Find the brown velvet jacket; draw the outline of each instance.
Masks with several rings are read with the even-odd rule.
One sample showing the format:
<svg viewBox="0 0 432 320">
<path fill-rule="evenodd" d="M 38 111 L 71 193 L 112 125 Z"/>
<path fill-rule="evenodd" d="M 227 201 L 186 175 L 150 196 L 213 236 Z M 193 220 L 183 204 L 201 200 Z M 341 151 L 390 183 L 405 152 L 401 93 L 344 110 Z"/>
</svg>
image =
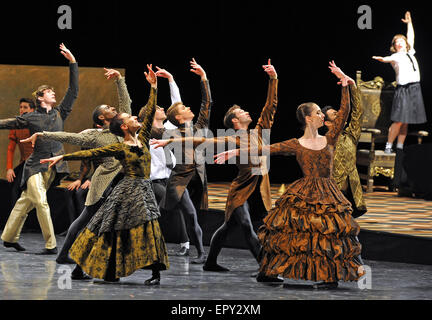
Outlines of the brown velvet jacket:
<svg viewBox="0 0 432 320">
<path fill-rule="evenodd" d="M 173 169 L 167 184 L 165 197 L 161 201 L 160 206 L 167 210 L 173 209 L 179 202 L 188 186 L 192 201 L 197 209 L 208 210 L 208 197 L 207 180 L 205 164 L 197 159 L 193 149 L 189 148 L 182 148 L 181 153 L 175 152 L 176 160 L 176 165 Z M 201 106 L 197 121 L 192 125 L 181 125 L 176 129 L 168 130 L 164 128 L 152 128 L 151 137 L 159 137 L 163 138 L 170 137 L 179 138 L 196 136 L 198 131 L 208 129 L 212 102 L 209 84 L 208 80 L 201 82 Z M 193 179 L 193 186 L 189 185 Z M 142 109 L 139 114 L 142 115 Z"/>
</svg>

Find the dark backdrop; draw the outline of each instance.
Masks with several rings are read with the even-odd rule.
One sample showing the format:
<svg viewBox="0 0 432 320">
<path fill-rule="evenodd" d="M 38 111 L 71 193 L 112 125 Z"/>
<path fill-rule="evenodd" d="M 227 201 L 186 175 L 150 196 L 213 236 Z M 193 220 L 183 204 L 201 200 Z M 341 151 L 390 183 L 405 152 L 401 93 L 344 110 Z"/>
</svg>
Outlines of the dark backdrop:
<svg viewBox="0 0 432 320">
<path fill-rule="evenodd" d="M 214 104 L 211 116 L 211 128 L 223 128 L 222 119 L 227 108 L 235 102 L 247 109 L 256 121 L 265 100 L 268 76 L 262 71 L 261 65 L 271 58 L 279 76 L 279 107 L 272 133 L 272 142 L 281 141 L 301 134 L 295 119 L 295 109 L 302 102 L 313 101 L 321 105 L 339 105 L 340 90 L 327 67 L 329 61 L 334 59 L 343 70 L 354 78 L 356 70 L 362 70 L 364 80 L 380 75 L 387 81 L 394 81 L 394 73 L 391 66 L 371 59 L 371 55 L 387 55 L 392 37 L 397 33 L 406 33 L 406 25 L 400 21 L 406 10 L 411 10 L 416 34 L 415 47 L 422 74 L 422 85 L 429 123 L 418 127 L 430 129 L 432 66 L 428 55 L 431 50 L 431 19 L 426 1 L 409 1 L 404 5 L 381 1 L 263 1 L 259 2 L 241 1 L 64 1 L 3 2 L 0 13 L 1 43 L 0 64 L 65 65 L 65 59 L 59 53 L 58 44 L 64 42 L 73 52 L 81 66 L 126 68 L 127 82 L 133 101 L 133 109 L 135 113 L 146 101 L 149 89 L 143 75 L 147 62 L 165 68 L 173 74 L 180 88 L 183 102 L 198 111 L 200 100 L 199 82 L 197 76 L 189 72 L 189 61 L 193 57 L 204 67 L 210 80 Z M 272 157 L 271 182 L 286 182 L 298 177 L 300 173 L 294 158 Z M 72 30 L 61 30 L 56 26 L 59 15 L 56 8 L 66 3 L 72 7 Z M 229 180 L 235 171 L 234 167 L 209 165 L 208 170 L 209 181 Z M 372 30 L 360 30 L 356 24 L 360 16 L 356 10 L 364 3 L 372 8 Z M 159 82 L 158 105 L 168 107 L 170 103 L 168 85 L 162 78 Z"/>
</svg>

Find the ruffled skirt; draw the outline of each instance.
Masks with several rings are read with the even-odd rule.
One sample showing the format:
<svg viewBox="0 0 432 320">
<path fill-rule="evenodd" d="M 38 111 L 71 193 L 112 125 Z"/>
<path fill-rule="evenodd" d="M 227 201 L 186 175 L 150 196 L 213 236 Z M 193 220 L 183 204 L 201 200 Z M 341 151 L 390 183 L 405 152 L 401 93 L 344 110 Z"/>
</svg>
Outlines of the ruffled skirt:
<svg viewBox="0 0 432 320">
<path fill-rule="evenodd" d="M 264 219 L 264 224 L 259 228 L 258 236 L 263 246 L 262 256 L 260 263 L 260 271 L 269 276 L 281 275 L 286 278 L 328 282 L 345 281 L 357 281 L 364 273 L 360 257 L 361 245 L 357 238 L 360 228 L 358 224 L 351 215 L 352 210 L 349 201 L 345 198 L 332 179 L 327 178 L 305 177 L 288 186 L 286 191 L 277 202 L 275 206 Z"/>
</svg>

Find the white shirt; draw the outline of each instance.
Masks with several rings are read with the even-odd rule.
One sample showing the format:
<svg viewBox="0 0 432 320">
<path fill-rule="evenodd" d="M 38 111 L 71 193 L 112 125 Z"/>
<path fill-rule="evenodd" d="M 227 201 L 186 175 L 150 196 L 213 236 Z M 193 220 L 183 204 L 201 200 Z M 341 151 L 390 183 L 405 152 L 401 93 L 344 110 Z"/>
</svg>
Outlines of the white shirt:
<svg viewBox="0 0 432 320">
<path fill-rule="evenodd" d="M 151 160 L 151 164 L 150 179 L 152 180 L 161 179 L 165 179 L 169 178 L 172 170 L 167 167 L 164 149 L 162 147 L 155 149 L 152 144 L 150 147 Z M 174 155 L 170 150 L 169 152 L 173 163 L 173 167 L 175 166 L 176 162 Z"/>
<path fill-rule="evenodd" d="M 418 63 L 414 55 L 416 50 L 411 49 L 407 52 L 398 52 L 391 55 L 392 60 L 393 60 L 391 64 L 396 74 L 396 80 L 398 85 L 403 85 L 414 82 L 420 82 L 420 73 Z M 408 53 L 411 58 L 412 62 L 407 55 Z M 415 68 L 413 68 L 413 63 Z"/>
<path fill-rule="evenodd" d="M 151 162 L 150 180 L 162 179 L 166 179 L 170 176 L 172 169 L 169 169 L 166 164 L 166 160 L 164 148 L 159 148 L 155 149 L 153 145 L 150 146 Z M 175 81 L 170 81 L 169 84 L 170 88 L 171 102 L 173 104 L 176 102 L 181 102 L 181 98 L 178 86 L 176 85 Z M 177 127 L 167 120 L 164 124 L 165 129 L 176 129 Z M 173 153 L 169 151 L 173 164 L 173 168 L 176 164 L 176 159 Z"/>
</svg>

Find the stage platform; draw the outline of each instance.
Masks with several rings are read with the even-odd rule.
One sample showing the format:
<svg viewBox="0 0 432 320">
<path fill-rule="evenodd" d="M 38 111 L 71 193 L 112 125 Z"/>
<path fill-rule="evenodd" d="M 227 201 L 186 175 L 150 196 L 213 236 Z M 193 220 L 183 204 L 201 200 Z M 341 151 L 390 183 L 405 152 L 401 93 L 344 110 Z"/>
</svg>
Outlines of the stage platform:
<svg viewBox="0 0 432 320">
<path fill-rule="evenodd" d="M 368 212 L 362 216 L 356 219 L 360 225 L 361 229 L 359 239 L 362 244 L 362 256 L 367 259 L 384 261 L 425 264 L 432 265 L 432 256 L 428 253 L 432 251 L 432 202 L 421 199 L 405 197 L 399 197 L 396 192 L 389 192 L 384 189 L 376 188 L 374 193 L 364 193 Z M 221 215 L 225 207 L 225 201 L 229 188 L 229 183 L 209 183 L 209 207 Z M 285 190 L 285 185 L 277 184 L 272 184 L 271 188 L 273 204 Z M 247 248 L 238 233 L 227 241 L 229 247 Z M 200 222 L 208 220 L 209 216 L 202 215 Z M 259 227 L 259 222 L 255 222 L 255 227 Z"/>
<path fill-rule="evenodd" d="M 0 298 L 3 302 L 2 306 L 15 311 L 21 304 L 3 300 L 75 300 L 72 305 L 64 305 L 67 311 L 74 313 L 76 309 L 86 313 L 101 307 L 102 311 L 117 310 L 118 304 L 84 304 L 77 300 L 121 300 L 125 301 L 150 300 L 146 305 L 143 301 L 133 305 L 134 311 L 147 313 L 148 308 L 156 308 L 159 319 L 194 319 L 199 317 L 170 317 L 169 311 L 181 304 L 185 306 L 197 306 L 201 300 L 207 301 L 206 305 L 215 313 L 215 304 L 226 304 L 227 299 L 232 304 L 246 304 L 261 305 L 261 315 L 268 313 L 272 310 L 286 311 L 292 301 L 286 300 L 432 300 L 432 266 L 368 260 L 364 260 L 366 266 L 370 267 L 371 275 L 370 282 L 362 282 L 363 286 L 355 282 L 340 282 L 338 289 L 319 291 L 311 288 L 312 282 L 307 281 L 285 280 L 283 284 L 272 284 L 258 283 L 251 275 L 257 271 L 258 265 L 248 250 L 223 248 L 218 260 L 221 265 L 228 267 L 231 271 L 223 273 L 202 271 L 202 265 L 189 264 L 190 257 L 179 257 L 174 254 L 179 245 L 168 243 L 170 269 L 163 271 L 160 286 L 148 287 L 143 285 L 144 280 L 150 277 L 151 270 L 138 270 L 129 277 L 121 278 L 119 283 L 109 284 L 97 279 L 88 281 L 71 281 L 67 274 L 72 271 L 73 265 L 57 265 L 54 256 L 42 256 L 34 254 L 44 248 L 44 242 L 41 234 L 33 233 L 24 233 L 19 241 L 28 251 L 16 253 L 15 249 L 0 247 Z M 32 305 L 28 309 L 38 308 L 46 312 L 46 304 Z M 65 237 L 57 236 L 58 246 L 62 246 Z M 197 253 L 193 246 L 191 250 L 192 258 Z M 264 319 L 264 317 L 255 317 L 252 319 Z M 212 317 L 202 317 L 208 319 Z"/>
<path fill-rule="evenodd" d="M 384 190 L 377 189 L 372 193 L 364 193 L 366 203 L 368 210 L 366 214 L 356 219 L 362 229 L 367 230 L 400 234 L 418 237 L 432 238 L 432 201 L 425 200 L 406 197 L 399 197 L 396 192 L 389 192 Z M 227 194 L 229 189 L 229 183 L 224 182 L 220 183 L 209 183 L 209 209 L 224 211 Z M 284 191 L 284 185 L 278 184 L 272 184 L 271 188 L 273 204 L 281 195 Z"/>
</svg>

